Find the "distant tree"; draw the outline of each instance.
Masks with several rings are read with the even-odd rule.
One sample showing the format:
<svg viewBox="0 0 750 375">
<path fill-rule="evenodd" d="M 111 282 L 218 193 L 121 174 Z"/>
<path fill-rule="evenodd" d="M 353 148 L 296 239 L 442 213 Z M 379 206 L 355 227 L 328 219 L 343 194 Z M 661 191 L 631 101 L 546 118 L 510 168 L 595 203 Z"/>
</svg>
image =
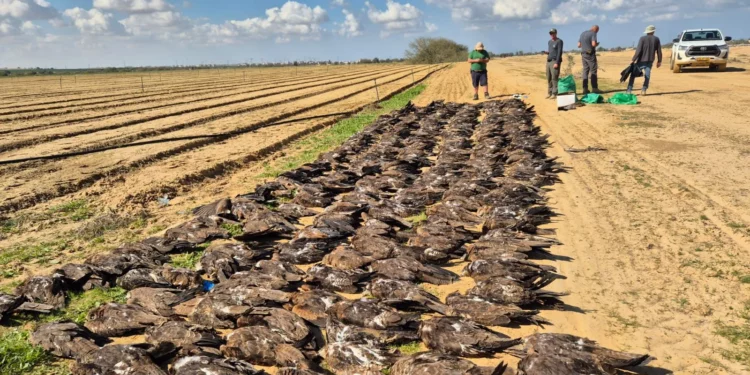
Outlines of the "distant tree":
<svg viewBox="0 0 750 375">
<path fill-rule="evenodd" d="M 468 55 L 468 47 L 445 38 L 427 38 L 423 37 L 417 39 L 410 43 L 409 48 L 405 54 L 406 58 L 410 63 L 421 64 L 429 64 L 465 61 Z"/>
</svg>

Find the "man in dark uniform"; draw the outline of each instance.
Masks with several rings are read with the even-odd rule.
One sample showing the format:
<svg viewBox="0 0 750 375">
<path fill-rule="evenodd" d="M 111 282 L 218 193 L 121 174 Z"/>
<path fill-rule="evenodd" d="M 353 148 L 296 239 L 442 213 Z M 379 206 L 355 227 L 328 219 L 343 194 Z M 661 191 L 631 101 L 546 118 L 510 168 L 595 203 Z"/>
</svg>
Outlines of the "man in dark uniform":
<svg viewBox="0 0 750 375">
<path fill-rule="evenodd" d="M 586 31 L 581 34 L 578 44 L 578 48 L 581 48 L 583 69 L 583 94 L 585 95 L 589 93 L 589 78 L 591 79 L 592 91 L 595 93 L 601 93 L 598 87 L 598 79 L 597 75 L 598 65 L 596 53 L 596 48 L 599 44 L 597 37 L 599 29 L 599 25 L 594 25 L 591 29 Z"/>
<path fill-rule="evenodd" d="M 557 30 L 553 28 L 549 32 L 551 39 L 548 43 L 548 51 L 544 52 L 547 56 L 546 74 L 548 85 L 548 95 L 545 99 L 555 99 L 558 93 L 558 84 L 560 68 L 562 64 L 563 48 L 563 41 L 557 37 Z"/>
</svg>

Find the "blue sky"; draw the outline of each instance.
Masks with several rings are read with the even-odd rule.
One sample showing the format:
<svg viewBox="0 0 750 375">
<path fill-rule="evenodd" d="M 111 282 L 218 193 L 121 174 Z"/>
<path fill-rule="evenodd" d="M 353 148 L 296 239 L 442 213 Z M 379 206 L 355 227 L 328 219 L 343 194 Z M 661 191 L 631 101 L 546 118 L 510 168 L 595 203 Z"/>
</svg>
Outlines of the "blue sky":
<svg viewBox="0 0 750 375">
<path fill-rule="evenodd" d="M 671 39 L 683 28 L 717 27 L 735 38 L 750 38 L 750 29 L 746 25 L 750 10 L 750 0 L 340 0 L 299 0 L 295 1 L 239 0 L 0 0 L 0 66 L 12 67 L 22 66 L 63 67 L 158 65 L 333 59 L 351 61 L 366 57 L 401 57 L 410 40 L 420 36 L 447 37 L 469 46 L 481 40 L 492 52 L 545 49 L 549 27 L 556 27 L 563 39 L 573 46 L 581 32 L 594 23 L 601 25 L 599 38 L 603 46 L 629 46 L 637 40 L 645 26 L 653 23 L 664 41 Z"/>
</svg>

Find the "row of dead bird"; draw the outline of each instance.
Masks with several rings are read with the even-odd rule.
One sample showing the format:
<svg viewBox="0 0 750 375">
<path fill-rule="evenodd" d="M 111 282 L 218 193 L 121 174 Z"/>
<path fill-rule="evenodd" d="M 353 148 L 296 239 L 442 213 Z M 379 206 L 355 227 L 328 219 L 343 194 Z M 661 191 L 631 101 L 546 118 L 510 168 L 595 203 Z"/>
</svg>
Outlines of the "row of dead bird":
<svg viewBox="0 0 750 375">
<path fill-rule="evenodd" d="M 16 311 L 45 313 L 65 307 L 66 292 L 118 286 L 129 290 L 127 304 L 106 304 L 91 310 L 84 326 L 63 322 L 40 325 L 30 340 L 61 357 L 76 359 L 74 374 L 165 374 L 164 367 L 174 374 L 262 374 L 253 365 L 278 366 L 281 374 L 379 374 L 388 368 L 391 374 L 501 374 L 514 372 L 502 363 L 494 368 L 481 368 L 462 357 L 487 357 L 503 350 L 522 358 L 516 373 L 530 375 L 575 374 L 614 374 L 616 369 L 644 364 L 650 357 L 607 350 L 586 339 L 562 334 L 537 334 L 521 339 L 510 338 L 485 327 L 518 324 L 548 324 L 533 307 L 559 305 L 560 294 L 541 289 L 560 277 L 552 267 L 538 265 L 528 259 L 557 243 L 536 227 L 551 219 L 541 188 L 554 182 L 560 166 L 545 156 L 546 140 L 532 124 L 534 113 L 518 100 L 484 103 L 485 118 L 478 124 L 480 107 L 437 102 L 423 108 L 409 107 L 381 118 L 338 148 L 311 163 L 289 172 L 243 196 L 221 200 L 195 210 L 196 218 L 166 232 L 166 236 L 123 246 L 111 253 L 94 255 L 81 264 L 67 264 L 50 276 L 33 276 L 18 287 L 16 295 L 0 295 L 0 320 Z M 169 267 L 170 254 L 192 251 L 196 244 L 231 237 L 223 224 L 241 225 L 243 232 L 236 241 L 212 244 L 203 254 L 196 270 Z M 477 282 L 466 294 L 449 294 L 444 302 L 417 284 L 451 284 L 460 277 L 440 266 L 468 260 L 463 273 Z M 431 351 L 404 357 L 392 347 L 420 340 Z M 144 345 L 106 345 L 111 337 L 144 334 Z M 427 212 L 427 220 L 416 226 L 404 218 Z M 300 228 L 300 218 L 315 216 L 311 224 Z M 365 292 L 366 298 L 351 299 L 341 295 Z M 315 264 L 305 271 L 295 265 Z"/>
</svg>

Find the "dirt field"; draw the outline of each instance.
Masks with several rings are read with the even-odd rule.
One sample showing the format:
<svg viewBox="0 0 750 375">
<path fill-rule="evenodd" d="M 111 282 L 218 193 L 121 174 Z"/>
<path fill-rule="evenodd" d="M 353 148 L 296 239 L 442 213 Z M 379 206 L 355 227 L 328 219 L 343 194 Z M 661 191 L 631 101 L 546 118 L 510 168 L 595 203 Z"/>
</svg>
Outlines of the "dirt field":
<svg viewBox="0 0 750 375">
<path fill-rule="evenodd" d="M 750 298 L 750 268 L 747 261 L 750 190 L 747 186 L 750 128 L 745 109 L 750 99 L 750 48 L 736 48 L 728 73 L 693 71 L 673 75 L 667 66 L 654 70 L 649 94 L 637 107 L 591 106 L 560 113 L 546 97 L 543 56 L 504 59 L 490 63 L 491 94 L 499 98 L 518 93 L 537 108 L 537 122 L 554 143 L 548 154 L 558 157 L 569 169 L 548 196 L 559 217 L 552 226 L 563 245 L 552 249 L 558 259 L 544 262 L 555 265 L 568 280 L 558 280 L 549 288 L 572 293 L 563 299 L 573 309 L 541 312 L 554 324 L 543 329 L 586 336 L 614 349 L 649 353 L 657 357 L 648 374 L 745 373 L 745 364 L 727 359 L 732 344 L 714 333 L 720 325 L 743 323 L 739 316 Z M 123 239 L 157 233 L 186 219 L 186 209 L 223 197 L 247 192 L 269 159 L 296 152 L 277 150 L 292 140 L 330 122 L 333 118 L 301 119 L 331 113 L 351 111 L 375 101 L 372 80 L 377 78 L 382 96 L 412 84 L 411 68 L 402 66 L 352 67 L 338 73 L 317 67 L 286 71 L 288 82 L 273 85 L 268 72 L 197 75 L 151 77 L 145 94 L 133 77 L 112 77 L 99 83 L 78 77 L 76 84 L 64 77 L 64 93 L 46 81 L 24 86 L 2 81 L 4 104 L 0 105 L 0 161 L 74 152 L 81 154 L 56 160 L 42 160 L 0 165 L 3 177 L 0 204 L 4 223 L 0 249 L 12 249 L 26 243 L 52 242 L 109 212 L 126 213 L 150 212 L 145 224 L 132 224 L 128 230 L 46 253 L 47 260 L 14 267 L 1 284 L 8 287 L 28 274 L 40 272 L 62 262 L 116 245 Z M 435 100 L 467 102 L 472 98 L 466 64 L 459 64 L 430 76 L 427 89 L 416 101 L 421 106 Z M 618 79 L 632 52 L 601 54 L 601 86 L 605 91 L 624 90 Z M 438 296 L 471 287 L 464 282 L 436 289 Z M 541 329 L 526 326 L 504 332 L 516 337 Z M 603 152 L 569 153 L 566 148 L 605 147 Z M 417 81 L 439 67 L 415 67 Z M 168 207 L 159 206 L 157 198 L 166 195 L 172 198 Z M 107 147 L 124 147 L 92 153 L 86 151 Z M 83 213 L 70 202 L 85 202 Z M 276 126 L 269 122 L 295 120 L 299 121 Z M 572 71 L 581 72 L 578 57 Z M 227 136 L 205 137 L 240 130 Z M 82 220 L 70 219 L 80 212 Z"/>
<path fill-rule="evenodd" d="M 718 325 L 743 322 L 738 317 L 750 296 L 749 274 L 750 176 L 750 120 L 747 116 L 750 90 L 750 48 L 736 48 L 729 72 L 688 71 L 677 75 L 668 70 L 668 59 L 662 69 L 654 69 L 650 91 L 637 107 L 594 105 L 559 113 L 552 102 L 545 100 L 544 56 L 505 59 L 489 64 L 491 95 L 525 94 L 538 111 L 538 123 L 554 142 L 550 154 L 558 157 L 569 169 L 550 196 L 560 218 L 553 226 L 564 246 L 555 248 L 555 254 L 572 258 L 570 262 L 553 262 L 568 279 L 552 284 L 556 289 L 572 292 L 564 301 L 581 309 L 577 312 L 544 311 L 554 324 L 546 330 L 586 335 L 608 346 L 635 352 L 649 352 L 659 359 L 651 364 L 679 374 L 746 373 L 745 365 L 726 360 L 722 354 L 732 346 L 714 333 Z M 457 66 L 432 78 L 426 92 L 417 100 L 420 105 L 437 98 L 460 102 L 471 101 L 471 90 L 466 66 Z M 604 91 L 625 90 L 619 82 L 619 73 L 629 61 L 631 52 L 602 54 L 599 60 Z M 605 147 L 607 152 L 569 153 L 566 148 Z M 580 72 L 580 60 L 572 70 Z M 640 92 L 640 78 L 635 87 Z"/>
</svg>

